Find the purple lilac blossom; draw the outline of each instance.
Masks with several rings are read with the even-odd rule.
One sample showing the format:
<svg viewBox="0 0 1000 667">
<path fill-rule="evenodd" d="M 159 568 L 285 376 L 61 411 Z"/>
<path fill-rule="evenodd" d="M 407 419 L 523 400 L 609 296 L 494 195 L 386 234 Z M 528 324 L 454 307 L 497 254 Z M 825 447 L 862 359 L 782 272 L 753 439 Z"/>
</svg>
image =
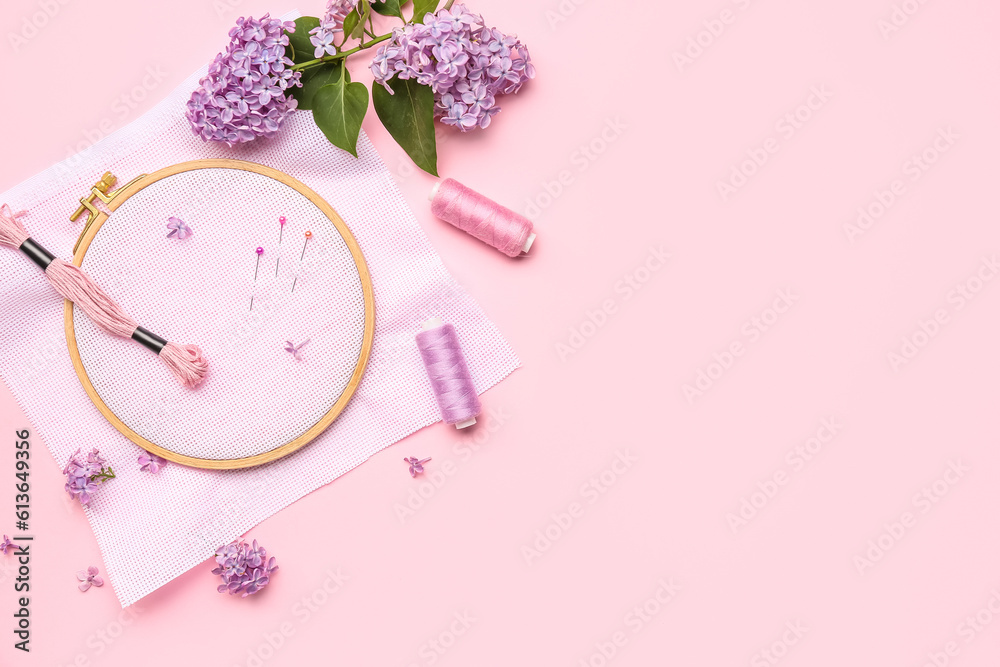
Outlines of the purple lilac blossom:
<svg viewBox="0 0 1000 667">
<path fill-rule="evenodd" d="M 328 0 L 327 7 L 319 25 L 310 31 L 310 41 L 315 48 L 314 57 L 318 59 L 328 55 L 334 55 L 338 52 L 335 42 L 336 35 L 343 32 L 345 22 L 348 15 L 357 8 L 359 0 Z M 346 41 L 347 37 L 340 41 L 340 47 Z M 372 2 L 384 2 L 384 0 L 372 0 Z"/>
<path fill-rule="evenodd" d="M 314 56 L 319 59 L 325 55 L 335 55 L 337 47 L 334 43 L 337 34 L 343 32 L 344 21 L 349 13 L 356 7 L 358 0 L 328 0 L 326 11 L 318 26 L 310 31 L 310 41 L 315 48 Z"/>
<path fill-rule="evenodd" d="M 79 448 L 71 457 L 63 471 L 67 479 L 65 486 L 66 490 L 72 498 L 78 499 L 81 505 L 87 506 L 98 485 L 94 478 L 104 472 L 106 461 L 99 453 L 97 449 L 93 449 L 84 460 L 80 455 L 81 450 Z"/>
<path fill-rule="evenodd" d="M 167 235 L 167 238 L 175 238 L 179 240 L 183 240 L 193 235 L 193 232 L 185 222 L 175 217 L 168 218 L 167 228 L 171 230 Z"/>
<path fill-rule="evenodd" d="M 415 477 L 419 474 L 423 474 L 424 470 L 423 464 L 431 460 L 431 457 L 421 460 L 414 457 L 406 457 L 403 461 L 409 464 L 409 472 L 411 477 Z"/>
<path fill-rule="evenodd" d="M 3 535 L 3 539 L 0 542 L 0 552 L 7 556 L 8 550 L 15 550 L 20 549 L 19 545 L 13 543 L 7 535 Z"/>
<path fill-rule="evenodd" d="M 167 464 L 166 460 L 158 456 L 147 451 L 145 451 L 139 456 L 137 461 L 141 470 L 155 474 Z"/>
<path fill-rule="evenodd" d="M 81 591 L 85 592 L 90 589 L 92 585 L 99 587 L 103 586 L 103 579 L 98 575 L 99 569 L 95 566 L 89 566 L 86 571 L 79 571 L 76 576 L 81 583 L 78 586 Z"/>
<path fill-rule="evenodd" d="M 434 14 L 427 13 L 424 24 L 411 24 L 394 30 L 392 39 L 378 50 L 371 66 L 375 80 L 391 92 L 387 82 L 397 76 L 401 79 L 415 79 L 418 83 L 431 87 L 435 95 L 435 114 L 445 124 L 454 126 L 464 131 L 487 127 L 500 108 L 496 101 L 498 95 L 518 92 L 525 81 L 535 77 L 535 72 L 527 47 L 515 37 L 506 35 L 497 29 L 484 27 L 482 16 L 470 13 L 462 3 Z"/>
<path fill-rule="evenodd" d="M 219 548 L 216 553 L 217 566 L 211 573 L 221 576 L 223 583 L 218 586 L 218 592 L 227 592 L 232 595 L 240 593 L 243 598 L 261 591 L 269 582 L 271 573 L 278 569 L 274 557 L 267 558 L 266 549 L 258 545 L 255 539 L 251 546 L 242 539 Z"/>
<path fill-rule="evenodd" d="M 218 54 L 188 102 L 186 115 L 194 132 L 204 140 L 222 142 L 232 145 L 274 135 L 290 112 L 297 108 L 296 100 L 286 93 L 289 89 L 300 85 L 301 73 L 290 70 L 293 63 L 285 54 L 289 39 L 285 31 L 294 32 L 296 24 L 273 19 L 267 13 L 260 19 L 240 17 L 229 33 L 230 41 L 224 52 Z"/>
</svg>

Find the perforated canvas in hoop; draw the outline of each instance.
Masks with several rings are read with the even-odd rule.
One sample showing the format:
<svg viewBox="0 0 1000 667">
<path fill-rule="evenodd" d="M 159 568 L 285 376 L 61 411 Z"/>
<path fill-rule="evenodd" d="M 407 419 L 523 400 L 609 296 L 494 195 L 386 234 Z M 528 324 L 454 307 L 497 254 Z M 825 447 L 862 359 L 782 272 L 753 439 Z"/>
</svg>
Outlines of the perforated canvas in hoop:
<svg viewBox="0 0 1000 667">
<path fill-rule="evenodd" d="M 112 203 L 114 210 L 86 245 L 82 264 L 143 326 L 175 342 L 198 343 L 212 367 L 205 381 L 195 390 L 179 386 L 161 362 L 143 348 L 104 333 L 82 314 L 73 318 L 76 345 L 85 372 L 80 379 L 90 383 L 114 417 L 142 439 L 175 454 L 200 460 L 196 465 L 229 467 L 247 464 L 249 458 L 286 452 L 306 443 L 310 429 L 333 418 L 346 401 L 345 392 L 363 364 L 366 316 L 364 287 L 369 278 L 362 258 L 352 255 L 353 236 L 336 214 L 331 218 L 286 175 L 244 162 L 220 168 L 214 161 L 179 165 L 147 177 Z M 186 239 L 168 238 L 167 220 L 179 217 L 194 233 Z M 298 348 L 298 358 L 285 350 L 289 343 Z"/>
</svg>

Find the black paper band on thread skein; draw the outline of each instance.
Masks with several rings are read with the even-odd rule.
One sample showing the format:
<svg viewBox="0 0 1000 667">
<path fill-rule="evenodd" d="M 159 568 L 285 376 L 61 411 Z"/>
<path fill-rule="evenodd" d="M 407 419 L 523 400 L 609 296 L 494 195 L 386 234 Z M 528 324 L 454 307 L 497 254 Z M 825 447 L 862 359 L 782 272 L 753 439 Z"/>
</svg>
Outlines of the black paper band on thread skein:
<svg viewBox="0 0 1000 667">
<path fill-rule="evenodd" d="M 55 258 L 55 256 L 49 252 L 43 247 L 30 238 L 27 238 L 21 245 L 19 249 L 37 265 L 44 271 Z"/>
<path fill-rule="evenodd" d="M 132 334 L 131 338 L 149 349 L 158 355 L 167 343 L 167 341 L 140 326 Z"/>
</svg>

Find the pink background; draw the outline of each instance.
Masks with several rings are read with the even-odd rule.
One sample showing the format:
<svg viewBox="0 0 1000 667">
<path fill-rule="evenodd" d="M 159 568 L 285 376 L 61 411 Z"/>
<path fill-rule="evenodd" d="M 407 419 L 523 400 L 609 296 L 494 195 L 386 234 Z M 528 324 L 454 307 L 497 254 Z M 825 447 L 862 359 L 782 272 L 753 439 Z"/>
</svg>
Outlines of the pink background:
<svg viewBox="0 0 1000 667">
<path fill-rule="evenodd" d="M 425 195 L 433 179 L 416 172 L 370 113 L 365 126 L 448 267 L 508 336 L 525 367 L 483 397 L 493 416 L 465 435 L 439 424 L 407 439 L 252 530 L 282 566 L 266 593 L 245 601 L 216 594 L 207 562 L 123 612 L 109 589 L 77 592 L 73 573 L 102 559 L 83 514 L 61 491 L 59 466 L 33 437 L 32 652 L 26 661 L 5 631 L 0 664 L 59 665 L 289 665 L 338 663 L 364 665 L 928 664 L 988 665 L 1000 658 L 1000 531 L 994 519 L 1000 492 L 996 424 L 1000 285 L 990 259 L 1000 251 L 995 184 L 1000 106 L 995 75 L 1000 8 L 986 1 L 899 2 L 898 29 L 885 36 L 878 22 L 893 20 L 892 1 L 814 3 L 746 0 L 626 5 L 580 0 L 482 0 L 473 6 L 492 24 L 517 33 L 531 46 L 540 77 L 512 99 L 487 133 L 447 137 L 440 146 L 442 172 L 536 218 L 539 239 L 528 260 L 512 261 L 431 217 Z M 8 72 L 2 191 L 140 115 L 219 50 L 236 16 L 291 9 L 257 0 L 151 3 L 84 0 L 8 0 L 2 13 L 3 61 Z M 14 612 L 13 558 L 0 558 L 0 615 Z M 5 390 L 1 390 L 0 433 L 31 427 Z M 13 488 L 0 488 L 0 533 L 12 530 Z M 410 480 L 402 456 L 433 456 L 423 481 Z M 881 216 L 851 240 L 846 230 L 861 206 Z M 724 199 L 717 187 L 735 168 L 752 174 Z M 424 503 L 402 522 L 396 508 L 422 489 Z M 904 336 L 920 348 L 895 369 L 889 353 L 904 354 Z M 700 37 L 705 46 L 681 67 L 674 58 Z M 2 481 L 13 485 L 13 448 L 6 444 Z M 319 14 L 319 0 L 298 10 Z M 10 33 L 32 35 L 14 46 Z"/>
</svg>

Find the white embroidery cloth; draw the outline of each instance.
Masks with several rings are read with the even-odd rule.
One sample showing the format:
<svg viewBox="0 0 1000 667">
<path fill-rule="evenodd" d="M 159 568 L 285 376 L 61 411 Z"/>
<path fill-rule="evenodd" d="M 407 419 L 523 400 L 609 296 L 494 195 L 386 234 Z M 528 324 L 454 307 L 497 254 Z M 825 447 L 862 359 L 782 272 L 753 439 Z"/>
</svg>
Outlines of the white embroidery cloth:
<svg viewBox="0 0 1000 667">
<path fill-rule="evenodd" d="M 80 154 L 50 168 L 0 196 L 0 201 L 30 212 L 24 222 L 32 236 L 56 255 L 68 260 L 83 223 L 69 223 L 68 215 L 80 198 L 106 170 L 124 180 L 188 160 L 225 157 L 261 163 L 294 176 L 332 204 L 352 229 L 371 269 L 376 303 L 376 328 L 372 358 L 357 394 L 330 428 L 307 447 L 274 463 L 242 471 L 207 471 L 171 464 L 156 475 L 140 472 L 136 459 L 141 450 L 110 425 L 87 397 L 70 362 L 63 327 L 63 304 L 36 266 L 19 252 L 0 250 L 0 373 L 61 468 L 76 449 L 96 446 L 113 465 L 118 478 L 102 486 L 86 512 L 104 556 L 108 576 L 123 606 L 133 603 L 209 557 L 219 545 L 231 541 L 291 503 L 354 468 L 375 453 L 441 418 L 413 338 L 427 316 L 438 315 L 457 326 L 478 392 L 483 392 L 519 366 L 516 354 L 478 305 L 455 283 L 432 248 L 366 135 L 359 138 L 359 160 L 329 145 L 306 111 L 292 114 L 278 137 L 233 148 L 204 143 L 193 135 L 183 115 L 185 101 L 204 73 L 204 67 L 150 112 Z M 160 310 L 155 301 L 132 296 L 134 267 L 123 261 L 114 276 L 113 262 L 101 263 L 101 277 L 111 294 L 127 294 L 148 321 L 163 317 L 162 333 L 182 342 L 201 343 L 173 333 L 169 312 Z M 150 354 L 129 341 L 114 341 L 137 355 Z M 211 290 L 194 289 L 192 299 L 211 301 Z M 167 228 L 157 223 L 149 238 L 164 236 Z M 186 269 L 181 264 L 176 277 L 183 281 Z M 60 487 L 40 492 L 65 493 Z"/>
</svg>

